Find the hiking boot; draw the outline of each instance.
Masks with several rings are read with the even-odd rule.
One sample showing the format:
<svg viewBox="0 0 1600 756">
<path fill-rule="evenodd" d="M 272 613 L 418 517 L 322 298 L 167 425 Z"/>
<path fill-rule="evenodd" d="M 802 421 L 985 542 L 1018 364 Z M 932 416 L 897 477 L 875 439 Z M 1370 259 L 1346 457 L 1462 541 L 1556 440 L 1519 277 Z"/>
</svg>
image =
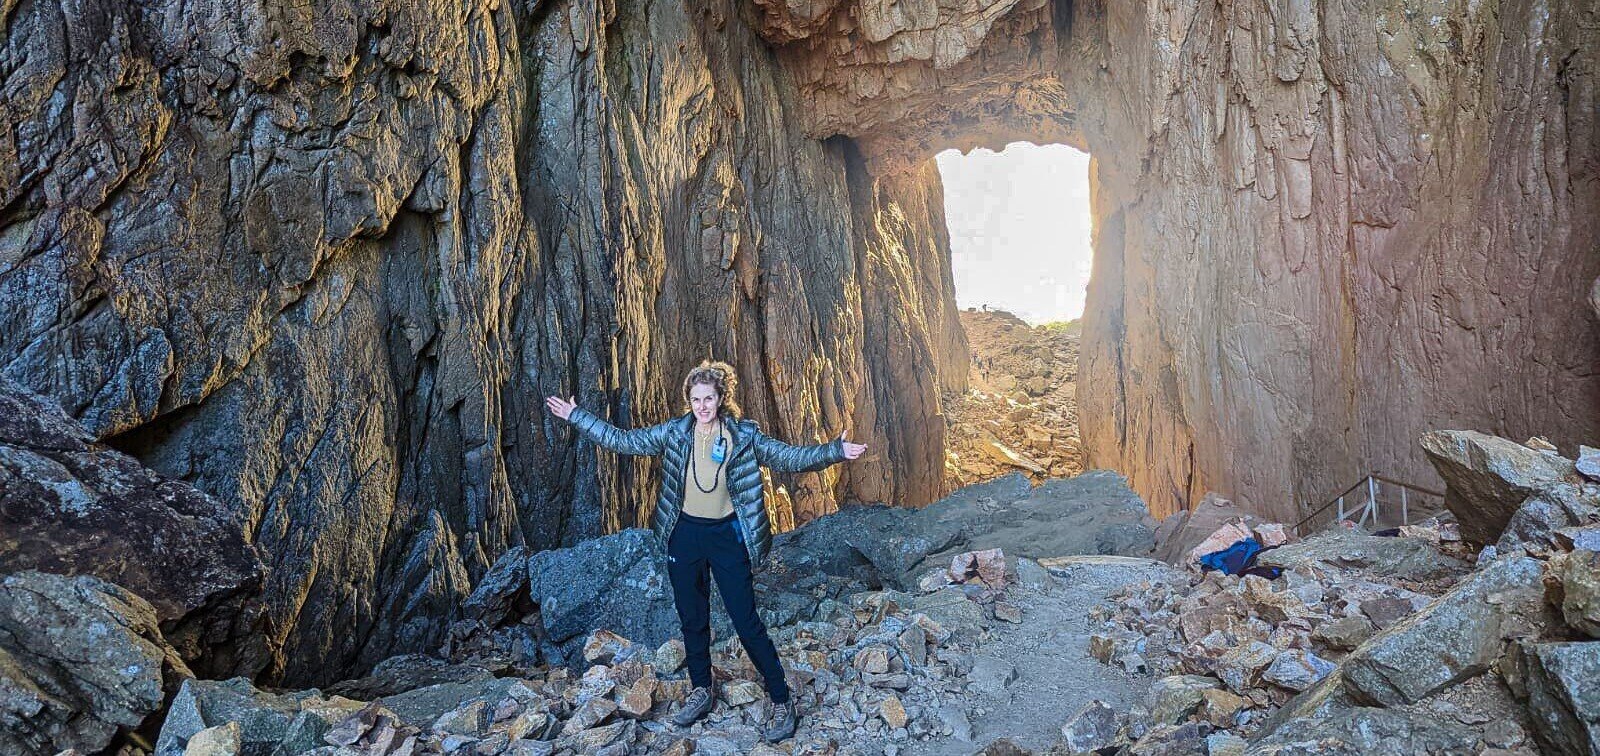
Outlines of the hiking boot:
<svg viewBox="0 0 1600 756">
<path fill-rule="evenodd" d="M 795 705 L 792 699 L 784 704 L 772 704 L 770 718 L 763 732 L 764 739 L 770 743 L 776 743 L 789 738 L 795 733 L 797 720 Z"/>
<path fill-rule="evenodd" d="M 715 695 L 712 689 L 708 687 L 695 687 L 687 697 L 677 713 L 672 716 L 671 720 L 673 724 L 679 727 L 688 727 L 712 711 L 715 703 Z"/>
</svg>

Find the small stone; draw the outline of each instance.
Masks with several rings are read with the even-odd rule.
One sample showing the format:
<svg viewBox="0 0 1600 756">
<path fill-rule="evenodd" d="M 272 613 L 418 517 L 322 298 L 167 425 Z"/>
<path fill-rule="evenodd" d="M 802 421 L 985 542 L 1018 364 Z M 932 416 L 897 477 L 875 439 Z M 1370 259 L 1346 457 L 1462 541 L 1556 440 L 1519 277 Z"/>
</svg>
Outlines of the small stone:
<svg viewBox="0 0 1600 756">
<path fill-rule="evenodd" d="M 1556 569 L 1562 588 L 1563 597 L 1561 604 L 1562 615 L 1568 625 L 1591 638 L 1600 639 L 1600 553 L 1581 549 L 1572 552 L 1562 559 Z"/>
<path fill-rule="evenodd" d="M 1216 674 L 1234 691 L 1242 694 L 1255 685 L 1262 671 L 1276 660 L 1279 650 L 1271 645 L 1253 640 L 1223 655 L 1217 662 Z"/>
<path fill-rule="evenodd" d="M 896 729 L 905 727 L 908 720 L 907 713 L 901 701 L 897 696 L 890 694 L 879 704 L 879 715 L 888 726 Z"/>
<path fill-rule="evenodd" d="M 490 713 L 487 703 L 481 700 L 471 702 L 439 716 L 432 725 L 433 731 L 445 734 L 455 734 L 473 736 L 478 736 L 488 727 Z"/>
<path fill-rule="evenodd" d="M 641 719 L 647 717 L 654 703 L 653 696 L 656 681 L 652 678 L 642 678 L 617 699 L 618 711 L 622 716 L 634 719 Z"/>
<path fill-rule="evenodd" d="M 1560 453 L 1557 447 L 1545 438 L 1541 436 L 1532 436 L 1523 445 L 1533 450 L 1549 453 Z"/>
<path fill-rule="evenodd" d="M 1291 649 L 1281 652 L 1261 676 L 1267 681 L 1296 692 L 1304 691 L 1320 680 L 1333 670 L 1334 665 L 1310 652 L 1300 649 Z"/>
<path fill-rule="evenodd" d="M 1353 649 L 1372 636 L 1375 630 L 1373 624 L 1363 616 L 1347 616 L 1322 623 L 1313 631 L 1312 638 L 1330 649 L 1337 650 L 1348 650 Z"/>
<path fill-rule="evenodd" d="M 554 752 L 555 746 L 554 742 L 534 739 L 511 740 L 502 756 L 551 756 Z"/>
<path fill-rule="evenodd" d="M 935 568 L 920 576 L 917 583 L 919 590 L 925 593 L 936 591 L 950 584 L 950 574 L 948 569 L 940 568 Z"/>
<path fill-rule="evenodd" d="M 927 632 L 921 627 L 912 623 L 898 637 L 898 645 L 911 664 L 916 667 L 921 667 L 927 664 Z"/>
<path fill-rule="evenodd" d="M 1243 756 L 1249 744 L 1242 738 L 1231 733 L 1214 733 L 1206 736 L 1206 756 Z"/>
<path fill-rule="evenodd" d="M 973 737 L 972 726 L 964 711 L 958 705 L 948 704 L 938 708 L 937 714 L 948 734 L 959 742 L 970 743 Z"/>
<path fill-rule="evenodd" d="M 581 753 L 592 753 L 601 748 L 613 743 L 631 723 L 626 721 L 619 721 L 608 725 L 584 730 L 577 735 L 576 743 Z"/>
<path fill-rule="evenodd" d="M 1078 752 L 1095 751 L 1113 746 L 1119 727 L 1117 711 L 1102 701 L 1093 700 L 1070 717 L 1061 727 L 1063 742 L 1069 752 Z"/>
<path fill-rule="evenodd" d="M 1360 602 L 1361 612 L 1368 617 L 1379 631 L 1385 630 L 1416 611 L 1409 599 L 1389 597 L 1380 597 Z"/>
<path fill-rule="evenodd" d="M 666 676 L 678 671 L 683 665 L 685 654 L 683 646 L 683 641 L 677 638 L 673 638 L 656 649 L 655 658 L 656 671 Z"/>
<path fill-rule="evenodd" d="M 1115 640 L 1110 636 L 1102 634 L 1093 634 L 1089 637 L 1088 648 L 1089 655 L 1104 664 L 1110 664 L 1116 649 Z"/>
<path fill-rule="evenodd" d="M 549 713 L 542 708 L 530 708 L 517 715 L 506 728 L 506 732 L 509 738 L 514 741 L 526 738 L 538 738 L 548 732 L 551 726 L 553 719 Z"/>
<path fill-rule="evenodd" d="M 1157 724 L 1177 724 L 1186 720 L 1204 701 L 1202 691 L 1219 687 L 1218 681 L 1212 678 L 1192 675 L 1179 675 L 1162 678 L 1153 684 L 1147 696 L 1146 704 L 1150 711 L 1150 719 Z"/>
<path fill-rule="evenodd" d="M 1020 624 L 1023 620 L 1023 614 L 1021 608 L 1008 602 L 1001 601 L 994 604 L 994 614 L 997 619 L 1015 624 Z"/>
<path fill-rule="evenodd" d="M 617 704 L 608 698 L 598 697 L 590 699 L 580 706 L 563 726 L 562 735 L 573 735 L 601 724 L 617 710 Z"/>
<path fill-rule="evenodd" d="M 889 651 L 885 646 L 875 644 L 864 647 L 857 652 L 853 661 L 853 666 L 862 672 L 875 673 L 885 673 L 889 671 Z"/>
<path fill-rule="evenodd" d="M 187 756 L 239 756 L 241 745 L 240 723 L 231 722 L 201 730 L 189 738 L 183 754 Z"/>
<path fill-rule="evenodd" d="M 662 756 L 689 756 L 695 752 L 695 741 L 688 738 L 683 738 L 675 741 L 662 752 Z"/>
<path fill-rule="evenodd" d="M 631 642 L 613 632 L 603 629 L 599 629 L 592 632 L 586 640 L 582 651 L 585 661 L 591 664 L 610 664 L 620 656 L 627 656 L 631 651 Z"/>
<path fill-rule="evenodd" d="M 1576 470 L 1586 478 L 1592 481 L 1600 482 L 1600 449 L 1581 444 L 1578 449 L 1578 457 L 1576 463 Z"/>
<path fill-rule="evenodd" d="M 1208 689 L 1202 691 L 1203 701 L 1200 714 L 1206 721 L 1219 728 L 1229 728 L 1234 726 L 1236 713 L 1247 705 L 1247 700 L 1231 691 L 1220 689 Z"/>
<path fill-rule="evenodd" d="M 731 706 L 738 707 L 753 703 L 761 699 L 764 695 L 764 691 L 758 683 L 746 680 L 733 680 L 721 685 L 721 698 Z"/>
</svg>

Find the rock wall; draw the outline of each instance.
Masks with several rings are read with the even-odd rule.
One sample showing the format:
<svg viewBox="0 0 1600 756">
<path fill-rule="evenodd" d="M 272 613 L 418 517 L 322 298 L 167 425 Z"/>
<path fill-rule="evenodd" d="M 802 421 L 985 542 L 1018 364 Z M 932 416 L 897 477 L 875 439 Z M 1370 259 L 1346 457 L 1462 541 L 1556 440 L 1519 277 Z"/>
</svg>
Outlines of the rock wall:
<svg viewBox="0 0 1600 756">
<path fill-rule="evenodd" d="M 1600 332 L 1584 298 L 1600 270 L 1600 174 L 1600 11 L 1591 3 L 1325 3 L 1078 3 L 1063 66 L 1086 142 L 1097 158 L 1096 259 L 1085 323 L 1081 410 L 1091 464 L 1125 470 L 1158 516 L 1198 500 L 1207 489 L 1228 492 L 1261 514 L 1293 519 L 1304 503 L 1321 503 L 1371 471 L 1437 486 L 1416 439 L 1431 427 L 1471 428 L 1518 438 L 1544 434 L 1570 455 L 1578 442 L 1600 437 Z"/>
<path fill-rule="evenodd" d="M 832 510 L 842 496 L 924 503 L 938 494 L 939 427 L 935 338 L 960 341 L 938 318 L 954 318 L 938 184 L 931 172 L 883 183 L 866 174 L 848 142 L 811 140 L 796 129 L 794 86 L 732 3 L 330 1 L 314 11 L 288 2 L 149 4 L 15 1 L 0 8 L 6 122 L 0 140 L 0 374 L 57 401 L 94 436 L 222 500 L 269 563 L 262 593 L 271 657 L 215 670 L 298 684 L 322 684 L 401 651 L 435 648 L 468 586 L 510 547 L 553 548 L 643 521 L 654 494 L 650 463 L 600 454 L 542 411 L 541 396 L 562 392 L 628 426 L 676 414 L 678 376 L 706 355 L 733 360 L 744 371 L 743 405 L 772 434 L 797 442 L 821 441 L 847 428 L 882 452 L 841 480 L 837 471 L 782 480 L 786 522 Z"/>
<path fill-rule="evenodd" d="M 1289 520 L 1372 471 L 1438 485 L 1415 440 L 1430 427 L 1470 427 L 1511 436 L 1546 435 L 1566 448 L 1600 434 L 1600 336 L 1584 298 L 1600 272 L 1600 224 L 1586 208 L 1600 206 L 1596 12 L 1591 3 L 1314 2 L 909 2 L 757 0 L 765 35 L 798 79 L 812 135 L 846 134 L 860 142 L 874 171 L 905 172 L 946 147 L 1000 146 L 1010 139 L 1065 142 L 1095 154 L 1096 261 L 1085 323 L 1081 413 L 1090 465 L 1123 470 L 1159 516 L 1190 505 L 1209 490 L 1223 491 L 1261 514 Z"/>
</svg>

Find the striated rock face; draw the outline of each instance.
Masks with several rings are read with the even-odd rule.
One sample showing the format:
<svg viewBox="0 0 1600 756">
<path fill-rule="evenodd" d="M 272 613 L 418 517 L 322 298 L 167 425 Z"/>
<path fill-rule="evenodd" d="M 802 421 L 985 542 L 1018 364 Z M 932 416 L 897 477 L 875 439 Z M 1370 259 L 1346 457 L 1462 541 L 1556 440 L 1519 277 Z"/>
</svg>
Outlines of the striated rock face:
<svg viewBox="0 0 1600 756">
<path fill-rule="evenodd" d="M 1323 502 L 1370 471 L 1437 485 L 1415 439 L 1432 427 L 1467 427 L 1516 437 L 1544 434 L 1564 449 L 1600 435 L 1600 332 L 1584 298 L 1599 269 L 1600 219 L 1589 209 L 1600 206 L 1600 35 L 1594 3 L 1409 4 L 1326 0 L 1315 3 L 1075 3 L 1066 89 L 1083 100 L 1074 113 L 1096 160 L 1096 260 L 1085 319 L 1080 408 L 1090 463 L 1126 471 L 1158 516 L 1217 489 L 1278 520 L 1294 518 L 1300 505 Z"/>
<path fill-rule="evenodd" d="M 678 384 L 685 369 L 709 354 L 735 362 L 744 373 L 742 404 L 771 434 L 797 442 L 821 441 L 847 428 L 879 452 L 848 470 L 779 478 L 786 524 L 833 510 L 841 497 L 923 504 L 938 495 L 943 447 L 938 390 L 963 384 L 965 347 L 956 325 L 939 186 L 932 166 L 879 181 L 847 140 L 815 140 L 800 131 L 795 87 L 732 2 L 331 2 L 312 14 L 289 2 L 259 0 L 240 8 L 210 4 L 44 3 L 25 0 L 0 10 L 0 68 L 8 95 L 0 141 L 0 374 L 56 401 L 93 436 L 225 502 L 269 563 L 261 596 L 274 658 L 216 670 L 298 683 L 323 683 L 402 651 L 435 648 L 470 584 L 511 547 L 551 548 L 643 522 L 653 496 L 652 464 L 599 453 L 541 410 L 542 395 L 563 393 L 627 426 L 659 421 L 679 411 Z"/>
</svg>

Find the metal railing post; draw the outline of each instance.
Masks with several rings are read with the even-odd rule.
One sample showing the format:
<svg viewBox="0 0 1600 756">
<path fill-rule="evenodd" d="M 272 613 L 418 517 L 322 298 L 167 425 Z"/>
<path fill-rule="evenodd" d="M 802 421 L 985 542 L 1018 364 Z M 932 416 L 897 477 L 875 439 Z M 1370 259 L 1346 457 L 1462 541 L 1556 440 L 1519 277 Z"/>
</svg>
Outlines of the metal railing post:
<svg viewBox="0 0 1600 756">
<path fill-rule="evenodd" d="M 1405 486 L 1401 486 L 1401 498 L 1402 520 L 1402 525 L 1409 525 L 1407 494 L 1408 488 Z"/>
<path fill-rule="evenodd" d="M 1372 526 L 1377 527 L 1379 518 L 1378 507 L 1376 496 L 1376 479 L 1370 475 L 1367 477 L 1369 499 L 1368 506 L 1369 513 L 1372 519 Z M 1365 516 L 1362 521 L 1365 521 Z"/>
<path fill-rule="evenodd" d="M 1344 496 L 1342 495 L 1338 498 L 1337 511 L 1337 517 L 1336 522 L 1341 522 L 1345 520 Z"/>
</svg>

